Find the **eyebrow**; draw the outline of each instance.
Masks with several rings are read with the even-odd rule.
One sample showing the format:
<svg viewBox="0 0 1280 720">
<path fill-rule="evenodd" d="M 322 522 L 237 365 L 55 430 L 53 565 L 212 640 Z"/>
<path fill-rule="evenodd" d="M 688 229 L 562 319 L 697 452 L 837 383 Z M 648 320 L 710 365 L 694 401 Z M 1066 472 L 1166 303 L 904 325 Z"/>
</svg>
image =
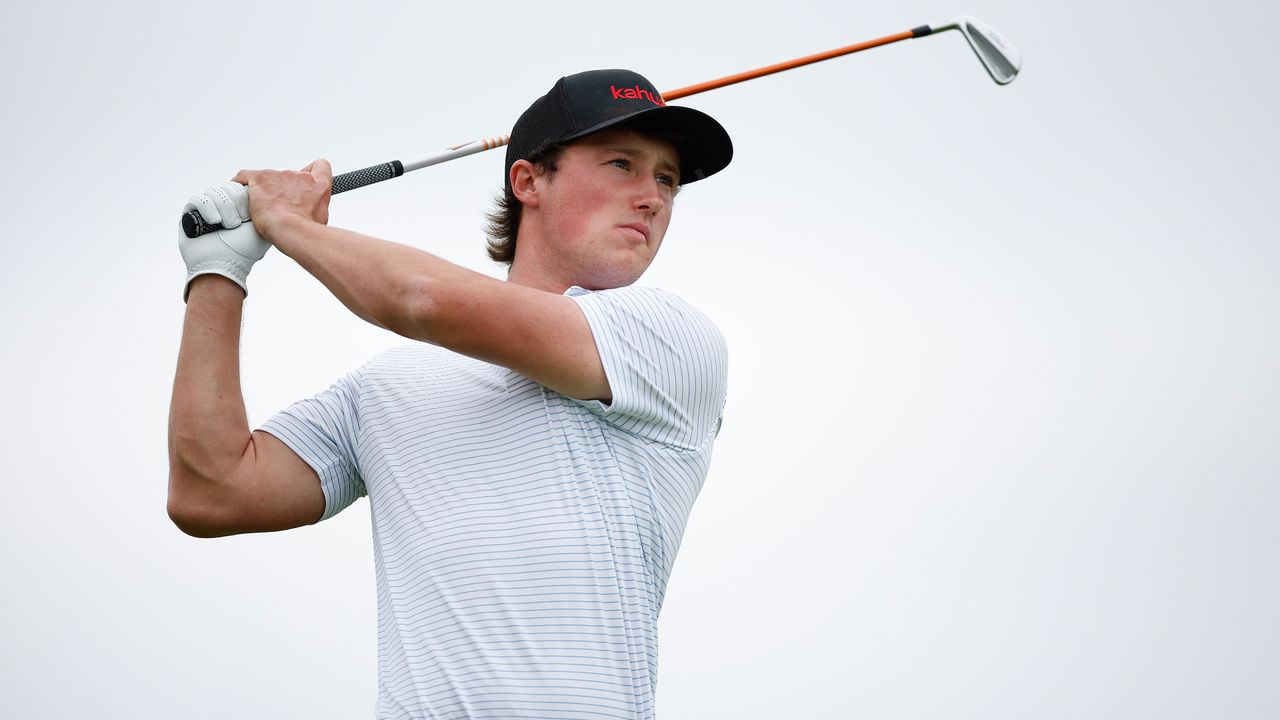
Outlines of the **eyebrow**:
<svg viewBox="0 0 1280 720">
<path fill-rule="evenodd" d="M 605 149 L 609 152 L 614 153 L 619 153 L 634 156 L 641 156 L 647 154 L 636 148 L 624 146 L 612 146 Z M 660 169 L 665 171 L 672 172 L 679 180 L 679 168 L 674 164 L 664 158 L 659 158 L 658 164 Z"/>
</svg>

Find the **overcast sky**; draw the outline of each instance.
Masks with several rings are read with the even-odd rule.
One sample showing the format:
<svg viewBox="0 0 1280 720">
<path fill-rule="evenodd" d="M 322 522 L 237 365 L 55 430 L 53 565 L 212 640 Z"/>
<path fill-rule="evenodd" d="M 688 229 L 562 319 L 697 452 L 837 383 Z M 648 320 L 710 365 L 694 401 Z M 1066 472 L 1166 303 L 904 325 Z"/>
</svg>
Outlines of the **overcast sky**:
<svg viewBox="0 0 1280 720">
<path fill-rule="evenodd" d="M 715 115 L 735 139 L 736 159 L 724 173 L 683 190 L 660 258 L 641 282 L 680 293 L 718 322 L 731 346 L 730 399 L 710 475 L 691 517 L 660 621 L 659 718 L 1277 718 L 1280 706 L 1280 247 L 1275 227 L 1279 49 L 1260 31 L 1280 21 L 1276 3 L 747 2 L 730 5 L 562 3 L 23 3 L 0 0 L 0 226 L 6 279 L 0 285 L 0 429 L 7 494 L 0 506 L 0 713 L 4 718 L 371 718 L 376 689 L 375 593 L 367 500 L 315 528 L 211 541 L 186 538 L 165 517 L 167 409 L 184 307 L 174 222 L 188 196 L 247 167 L 299 167 L 322 156 L 344 171 L 501 133 L 564 73 L 628 66 L 665 90 L 971 13 L 1022 49 L 1025 71 L 1011 86 L 994 85 L 957 32 L 906 42 L 679 101 Z M 362 323 L 275 250 L 251 274 L 241 357 L 247 406 L 254 425 L 402 339 Z M 482 214 L 502 181 L 501 151 L 459 160 L 334 199 L 331 223 L 405 243 L 500 277 L 483 253 Z"/>
</svg>

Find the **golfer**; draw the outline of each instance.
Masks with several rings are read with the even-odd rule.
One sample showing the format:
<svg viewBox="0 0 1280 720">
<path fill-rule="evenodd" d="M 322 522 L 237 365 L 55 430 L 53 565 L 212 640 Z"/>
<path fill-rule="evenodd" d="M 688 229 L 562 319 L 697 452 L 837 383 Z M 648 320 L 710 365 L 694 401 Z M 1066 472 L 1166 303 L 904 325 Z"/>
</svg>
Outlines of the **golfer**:
<svg viewBox="0 0 1280 720">
<path fill-rule="evenodd" d="M 178 242 L 188 269 L 185 318 L 171 410 L 169 514 L 181 530 L 199 537 L 282 530 L 326 520 L 367 494 L 372 515 L 379 625 L 378 718 L 652 718 L 656 683 L 658 615 L 688 515 L 706 475 L 726 395 L 726 348 L 714 323 L 672 293 L 635 285 L 661 248 L 679 188 L 723 169 L 733 156 L 730 139 L 715 119 L 692 109 L 668 106 L 647 79 L 627 70 L 601 70 L 563 77 L 518 119 L 507 150 L 503 194 L 490 218 L 489 254 L 510 267 L 505 283 L 415 249 L 327 226 L 332 173 L 321 159 L 300 172 L 248 171 L 193 198 L 189 206 L 225 230 Z M 358 316 L 419 343 L 385 352 L 250 432 L 239 383 L 239 331 L 249 269 L 272 246 L 297 261 Z"/>
</svg>

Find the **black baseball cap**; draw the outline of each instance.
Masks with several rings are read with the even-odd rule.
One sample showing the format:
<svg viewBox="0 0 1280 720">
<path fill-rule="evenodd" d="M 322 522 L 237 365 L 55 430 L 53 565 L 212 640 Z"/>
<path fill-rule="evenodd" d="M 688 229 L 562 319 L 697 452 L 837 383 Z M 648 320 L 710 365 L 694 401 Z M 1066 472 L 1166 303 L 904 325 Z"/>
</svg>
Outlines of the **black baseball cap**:
<svg viewBox="0 0 1280 720">
<path fill-rule="evenodd" d="M 560 78 L 548 93 L 536 100 L 518 119 L 510 135 L 505 162 L 505 185 L 510 188 L 510 169 L 515 162 L 549 146 L 566 143 L 605 129 L 623 127 L 667 140 L 675 146 L 680 156 L 680 182 L 684 184 L 705 178 L 725 168 L 732 158 L 732 143 L 725 129 L 707 114 L 686 107 L 668 106 L 653 85 L 639 73 L 618 69 L 588 71 Z"/>
</svg>

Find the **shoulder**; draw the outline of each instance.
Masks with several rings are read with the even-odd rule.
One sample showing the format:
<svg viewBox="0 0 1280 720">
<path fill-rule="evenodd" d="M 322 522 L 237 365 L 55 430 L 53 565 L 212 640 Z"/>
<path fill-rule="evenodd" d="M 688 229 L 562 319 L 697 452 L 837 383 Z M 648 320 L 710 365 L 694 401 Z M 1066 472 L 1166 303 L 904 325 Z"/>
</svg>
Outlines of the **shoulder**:
<svg viewBox="0 0 1280 720">
<path fill-rule="evenodd" d="M 692 309 L 692 305 L 676 294 L 666 290 L 653 287 L 631 285 L 622 287 L 598 290 L 588 290 L 578 286 L 571 287 L 564 293 L 575 300 L 590 298 L 595 300 L 626 304 L 657 305 L 680 307 Z"/>
<path fill-rule="evenodd" d="M 706 336 L 716 344 L 724 345 L 723 335 L 713 320 L 679 295 L 663 289 L 633 285 L 619 288 L 591 291 L 574 286 L 565 293 L 577 302 L 593 325 L 599 320 L 610 319 L 617 321 L 628 319 L 638 321 L 655 330 L 667 329 L 681 335 L 691 332 Z"/>
<path fill-rule="evenodd" d="M 710 319 L 676 294 L 655 288 L 629 287 L 591 292 L 570 289 L 571 295 L 588 319 L 611 388 L 612 403 L 588 406 L 616 427 L 654 442 L 686 449 L 702 448 L 714 436 L 724 405 L 727 382 L 727 352 L 723 336 Z"/>
</svg>

